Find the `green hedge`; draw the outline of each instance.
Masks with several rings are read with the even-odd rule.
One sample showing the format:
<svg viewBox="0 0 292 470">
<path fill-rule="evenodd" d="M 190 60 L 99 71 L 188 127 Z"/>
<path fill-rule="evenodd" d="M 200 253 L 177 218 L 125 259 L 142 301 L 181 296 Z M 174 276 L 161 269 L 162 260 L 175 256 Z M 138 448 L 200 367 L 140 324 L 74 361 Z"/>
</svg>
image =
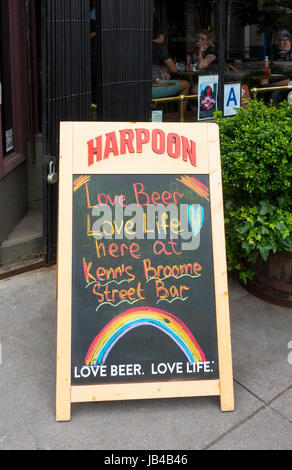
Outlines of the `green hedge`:
<svg viewBox="0 0 292 470">
<path fill-rule="evenodd" d="M 225 207 L 227 252 L 228 266 L 230 270 L 237 270 L 241 279 L 245 282 L 254 275 L 251 265 L 260 256 L 266 261 L 271 252 L 287 250 L 292 251 L 292 106 L 285 102 L 278 107 L 267 106 L 261 101 L 252 100 L 246 109 L 241 108 L 235 117 L 224 120 L 219 112 L 216 116 L 220 129 L 223 185 Z"/>
</svg>

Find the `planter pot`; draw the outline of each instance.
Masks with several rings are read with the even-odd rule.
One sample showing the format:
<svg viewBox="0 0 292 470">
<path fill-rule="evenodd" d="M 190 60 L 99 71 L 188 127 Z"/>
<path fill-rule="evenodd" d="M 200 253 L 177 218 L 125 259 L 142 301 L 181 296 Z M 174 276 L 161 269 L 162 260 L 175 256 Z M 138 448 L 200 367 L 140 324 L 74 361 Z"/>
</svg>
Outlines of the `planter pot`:
<svg viewBox="0 0 292 470">
<path fill-rule="evenodd" d="M 278 305 L 292 308 L 292 252 L 285 252 L 287 251 L 270 255 L 266 263 L 259 257 L 256 264 L 251 266 L 256 273 L 252 281 L 249 281 L 246 287 L 247 290 L 254 295 L 264 300 Z"/>
</svg>

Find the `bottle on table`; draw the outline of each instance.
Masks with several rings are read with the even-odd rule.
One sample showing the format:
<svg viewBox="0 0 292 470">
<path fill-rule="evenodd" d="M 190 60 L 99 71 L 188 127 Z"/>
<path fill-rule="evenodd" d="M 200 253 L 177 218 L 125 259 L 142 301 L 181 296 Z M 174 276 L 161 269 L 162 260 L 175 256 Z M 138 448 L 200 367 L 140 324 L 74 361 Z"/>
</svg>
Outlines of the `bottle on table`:
<svg viewBox="0 0 292 470">
<path fill-rule="evenodd" d="M 194 49 L 194 55 L 196 58 L 197 59 L 198 59 L 200 51 L 200 46 L 198 46 L 196 45 Z"/>
<path fill-rule="evenodd" d="M 187 55 L 186 62 L 186 71 L 189 72 L 191 71 L 191 56 L 189 55 Z"/>
<path fill-rule="evenodd" d="M 265 58 L 264 72 L 264 76 L 266 77 L 270 77 L 271 72 L 270 69 L 270 65 L 269 58 L 267 55 Z"/>
</svg>

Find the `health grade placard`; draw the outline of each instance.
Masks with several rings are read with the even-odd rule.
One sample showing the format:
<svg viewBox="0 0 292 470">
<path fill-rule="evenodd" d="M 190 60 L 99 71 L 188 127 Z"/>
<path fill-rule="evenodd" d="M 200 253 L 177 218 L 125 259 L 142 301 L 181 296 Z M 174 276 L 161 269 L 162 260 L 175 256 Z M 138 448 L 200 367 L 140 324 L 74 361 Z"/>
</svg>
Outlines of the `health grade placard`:
<svg viewBox="0 0 292 470">
<path fill-rule="evenodd" d="M 202 396 L 220 396 L 222 411 L 232 411 L 234 407 L 229 311 L 219 137 L 217 124 L 145 123 L 61 123 L 58 250 L 57 407 L 57 421 L 68 421 L 71 417 L 71 404 L 79 402 Z"/>
</svg>

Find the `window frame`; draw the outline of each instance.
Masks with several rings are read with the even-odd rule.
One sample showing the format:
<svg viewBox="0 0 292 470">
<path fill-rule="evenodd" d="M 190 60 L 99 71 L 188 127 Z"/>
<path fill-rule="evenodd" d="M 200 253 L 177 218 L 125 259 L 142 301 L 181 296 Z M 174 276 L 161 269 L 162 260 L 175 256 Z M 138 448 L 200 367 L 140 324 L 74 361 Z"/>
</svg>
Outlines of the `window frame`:
<svg viewBox="0 0 292 470">
<path fill-rule="evenodd" d="M 28 71 L 27 64 L 25 6 L 24 0 L 8 0 L 9 16 L 10 57 L 12 66 L 11 69 L 11 82 L 13 126 L 14 151 L 10 154 L 5 156 L 3 153 L 3 147 L 2 134 L 0 137 L 0 180 L 14 170 L 26 160 L 27 146 L 27 140 L 28 106 L 27 99 Z M 2 95 L 0 101 L 0 128 L 2 131 Z M 3 88 L 0 92 L 4 93 Z"/>
</svg>

